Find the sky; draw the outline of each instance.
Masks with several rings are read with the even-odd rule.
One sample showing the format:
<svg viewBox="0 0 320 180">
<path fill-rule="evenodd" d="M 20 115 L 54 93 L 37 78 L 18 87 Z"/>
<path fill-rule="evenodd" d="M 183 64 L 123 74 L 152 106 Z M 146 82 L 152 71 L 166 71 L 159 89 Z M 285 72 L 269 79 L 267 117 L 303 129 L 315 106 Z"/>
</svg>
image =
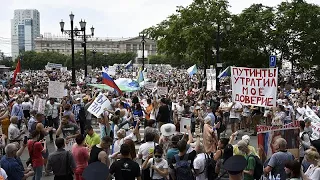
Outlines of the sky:
<svg viewBox="0 0 320 180">
<path fill-rule="evenodd" d="M 40 13 L 40 28 L 41 34 L 50 33 L 53 35 L 61 35 L 59 22 L 63 19 L 65 22 L 65 27 L 70 27 L 69 15 L 71 11 L 75 16 L 75 25 L 79 27 L 78 22 L 82 19 L 86 20 L 88 28 L 94 25 L 95 29 L 95 37 L 110 37 L 114 38 L 125 37 L 135 37 L 144 29 L 157 24 L 175 12 L 177 6 L 186 6 L 192 3 L 193 0 L 0 0 L 0 51 L 4 52 L 6 56 L 11 54 L 10 37 L 11 39 L 11 25 L 10 21 L 13 17 L 15 9 L 37 9 Z M 230 10 L 232 14 L 237 14 L 254 3 L 261 3 L 270 6 L 275 6 L 281 2 L 281 0 L 229 0 Z M 320 4 L 320 0 L 308 0 L 306 2 Z"/>
</svg>

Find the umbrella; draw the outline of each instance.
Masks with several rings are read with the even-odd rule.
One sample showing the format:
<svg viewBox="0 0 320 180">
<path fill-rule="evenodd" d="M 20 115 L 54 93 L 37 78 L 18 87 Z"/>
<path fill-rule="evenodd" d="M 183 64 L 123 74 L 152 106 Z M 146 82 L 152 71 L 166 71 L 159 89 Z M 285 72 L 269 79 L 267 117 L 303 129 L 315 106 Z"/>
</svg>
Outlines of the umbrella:
<svg viewBox="0 0 320 180">
<path fill-rule="evenodd" d="M 106 180 L 109 174 L 109 169 L 107 165 L 100 162 L 95 162 L 90 164 L 85 168 L 85 169 L 82 175 L 82 177 L 86 180 Z"/>
<path fill-rule="evenodd" d="M 110 91 L 114 91 L 114 89 L 109 86 L 108 86 L 104 84 L 88 84 L 88 86 L 96 87 L 97 88 L 106 90 Z"/>
</svg>

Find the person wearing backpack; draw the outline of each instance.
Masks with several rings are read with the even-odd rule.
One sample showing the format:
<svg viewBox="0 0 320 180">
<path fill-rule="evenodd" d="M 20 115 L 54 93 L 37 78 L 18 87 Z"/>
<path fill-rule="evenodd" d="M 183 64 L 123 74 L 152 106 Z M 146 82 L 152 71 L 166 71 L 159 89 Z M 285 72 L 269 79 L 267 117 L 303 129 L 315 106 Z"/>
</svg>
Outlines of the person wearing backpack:
<svg viewBox="0 0 320 180">
<path fill-rule="evenodd" d="M 239 151 L 240 151 L 243 153 L 246 160 L 247 161 L 247 165 L 243 172 L 244 172 L 244 180 L 258 180 L 261 178 L 263 170 L 262 163 L 260 163 L 258 159 L 250 150 L 248 147 L 248 143 L 244 140 L 240 140 L 237 144 Z M 259 163 L 261 164 L 260 165 L 256 165 Z"/>
<path fill-rule="evenodd" d="M 216 162 L 209 156 L 211 155 L 204 152 L 204 148 L 202 144 L 200 144 L 200 139 L 198 136 L 195 149 L 197 153 L 197 155 L 193 163 L 194 173 L 195 171 L 195 176 L 196 180 L 207 180 L 211 179 L 208 177 L 212 174 L 213 175 L 215 171 L 215 163 L 210 163 L 212 162 Z M 214 164 L 214 167 L 211 166 Z M 212 178 L 211 180 L 213 180 Z"/>
<path fill-rule="evenodd" d="M 174 156 L 172 159 L 170 164 L 170 168 L 174 169 L 175 177 L 172 177 L 173 179 L 178 180 L 193 180 L 194 178 L 193 166 L 193 162 L 196 156 L 196 151 L 194 150 L 189 153 L 187 153 L 187 143 L 185 140 L 181 140 L 177 143 L 177 147 L 179 151 L 179 153 L 175 155 Z"/>
</svg>

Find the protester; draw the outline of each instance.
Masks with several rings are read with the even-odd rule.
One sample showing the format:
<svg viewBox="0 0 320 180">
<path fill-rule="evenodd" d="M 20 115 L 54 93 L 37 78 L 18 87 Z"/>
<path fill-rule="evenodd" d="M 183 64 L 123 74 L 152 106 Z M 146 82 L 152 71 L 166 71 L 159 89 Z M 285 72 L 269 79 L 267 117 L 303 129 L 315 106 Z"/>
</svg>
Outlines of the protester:
<svg viewBox="0 0 320 180">
<path fill-rule="evenodd" d="M 33 168 L 35 174 L 33 179 L 36 180 L 40 180 L 42 176 L 42 172 L 44 164 L 44 160 L 41 154 L 46 152 L 46 146 L 44 145 L 45 141 L 41 140 L 40 142 L 39 140 L 40 136 L 40 132 L 38 131 L 34 131 L 31 135 L 31 137 L 32 139 L 28 141 L 28 149 L 30 158 L 32 162 L 31 164 Z"/>
<path fill-rule="evenodd" d="M 99 161 L 103 163 L 108 165 L 109 167 L 110 163 L 109 158 L 108 159 L 109 151 L 110 147 L 113 141 L 110 137 L 106 136 L 103 139 L 102 137 L 100 144 L 99 144 L 92 146 L 90 153 L 89 164 L 95 162 Z"/>
<path fill-rule="evenodd" d="M 23 140 L 23 136 L 25 133 L 24 131 L 20 131 L 18 125 L 19 121 L 17 116 L 13 116 L 10 118 L 10 122 L 11 122 L 8 129 L 8 136 L 9 134 L 8 138 L 10 143 L 15 142 L 19 142 L 19 143 Z"/>
<path fill-rule="evenodd" d="M 139 164 L 135 162 L 131 159 L 130 152 L 130 146 L 127 144 L 122 144 L 120 150 L 121 155 L 122 157 L 120 160 L 113 163 L 110 168 L 110 175 L 114 175 L 115 176 L 115 180 L 141 180 L 140 169 Z M 108 178 L 111 179 L 111 178 L 112 177 Z"/>
<path fill-rule="evenodd" d="M 80 134 L 75 137 L 76 142 L 72 148 L 72 154 L 74 158 L 76 165 L 76 167 L 74 171 L 75 177 L 76 180 L 85 180 L 82 178 L 82 174 L 84 170 L 88 165 L 89 155 L 89 150 L 86 146 L 85 148 L 85 140 L 81 134 Z"/>
<path fill-rule="evenodd" d="M 7 145 L 5 149 L 6 154 L 7 155 L 2 157 L 0 162 L 1 166 L 1 167 L 6 173 L 8 177 L 8 180 L 24 180 L 34 175 L 34 172 L 30 170 L 24 170 L 22 163 L 18 161 L 15 157 L 18 150 L 17 146 L 14 144 L 11 143 Z"/>
<path fill-rule="evenodd" d="M 85 138 L 85 144 L 90 148 L 95 145 L 99 144 L 100 142 L 100 136 L 95 132 L 94 131 L 92 126 L 90 125 L 89 125 L 85 128 L 86 130 L 86 134 L 87 134 Z"/>
<path fill-rule="evenodd" d="M 290 175 L 289 176 L 288 180 L 302 180 L 301 169 L 301 167 L 300 162 L 296 161 L 290 161 L 292 162 L 287 162 L 285 165 L 285 170 L 286 174 Z M 319 175 L 318 177 L 320 177 Z"/>
<path fill-rule="evenodd" d="M 305 157 L 306 161 L 310 163 L 311 164 L 308 168 L 304 175 L 303 174 L 303 179 L 310 180 L 316 179 L 320 177 L 320 156 L 316 149 L 312 147 L 313 148 L 311 148 L 305 152 Z"/>
<path fill-rule="evenodd" d="M 162 180 L 166 178 L 168 174 L 168 163 L 163 157 L 163 149 L 161 148 L 162 147 L 158 145 L 156 146 L 155 147 L 154 152 L 149 154 L 148 158 L 146 159 L 142 165 L 142 169 L 151 168 L 150 173 L 150 178 L 153 180 Z"/>
<path fill-rule="evenodd" d="M 280 175 L 281 180 L 286 180 L 287 176 L 284 170 L 284 167 L 286 163 L 294 160 L 294 156 L 289 152 L 287 150 L 287 142 L 286 140 L 282 138 L 278 138 L 275 143 L 275 149 L 277 149 L 277 152 L 273 154 L 272 155 L 268 163 L 267 167 L 264 168 L 264 173 L 267 174 L 272 173 L 272 176 L 276 177 L 276 176 Z"/>
<path fill-rule="evenodd" d="M 59 111 L 61 111 L 60 106 L 61 106 L 60 103 L 55 102 L 55 99 L 53 98 L 49 98 L 51 99 L 47 102 L 45 111 L 46 117 L 48 124 L 48 126 L 53 127 L 56 129 L 58 129 L 59 125 Z M 50 132 L 49 130 L 50 139 L 51 144 L 53 141 L 53 134 L 52 130 Z"/>
<path fill-rule="evenodd" d="M 76 165 L 73 156 L 70 152 L 65 150 L 65 140 L 62 138 L 58 138 L 55 140 L 55 144 L 57 148 L 57 150 L 49 155 L 48 162 L 46 166 L 46 171 L 49 172 L 53 171 L 54 175 L 55 175 L 54 179 L 57 180 L 73 180 L 73 172 L 76 167 Z"/>
</svg>

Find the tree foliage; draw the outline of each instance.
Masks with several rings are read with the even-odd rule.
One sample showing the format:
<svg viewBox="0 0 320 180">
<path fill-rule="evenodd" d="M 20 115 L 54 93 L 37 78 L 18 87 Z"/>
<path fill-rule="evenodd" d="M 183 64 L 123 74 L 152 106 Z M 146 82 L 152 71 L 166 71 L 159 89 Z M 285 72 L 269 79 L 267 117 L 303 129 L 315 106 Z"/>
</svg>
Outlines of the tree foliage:
<svg viewBox="0 0 320 180">
<path fill-rule="evenodd" d="M 42 52 L 26 51 L 21 55 L 22 59 L 21 63 L 22 69 L 28 69 L 35 70 L 44 69 L 46 64 L 49 62 L 52 63 L 61 64 L 71 69 L 72 66 L 71 55 L 66 55 L 56 52 Z M 116 63 L 119 64 L 123 64 L 135 59 L 136 55 L 135 53 L 110 53 L 106 55 L 100 52 L 94 53 L 88 50 L 87 55 L 87 65 L 90 65 L 94 67 L 100 67 L 108 65 L 112 65 Z M 75 61 L 75 69 L 84 69 L 84 58 L 82 52 L 77 52 L 74 57 Z"/>
<path fill-rule="evenodd" d="M 301 0 L 295 0 L 283 2 L 275 7 L 269 7 L 262 4 L 253 4 L 236 15 L 227 11 L 228 1 L 224 0 L 194 0 L 193 3 L 185 7 L 178 7 L 175 14 L 169 16 L 168 18 L 156 25 L 144 30 L 149 36 L 157 41 L 158 49 L 159 53 L 170 57 L 178 64 L 182 64 L 185 59 L 190 59 L 191 63 L 202 64 L 216 64 L 215 58 L 215 49 L 217 49 L 217 38 L 219 34 L 221 52 L 220 57 L 225 66 L 231 65 L 253 67 L 269 67 L 269 55 L 277 55 L 280 60 L 278 66 L 283 61 L 288 61 L 292 63 L 295 69 L 299 72 L 303 72 L 311 69 L 320 64 L 320 6 Z M 232 28 L 228 31 L 223 26 L 230 23 Z M 221 25 L 219 33 L 216 26 Z"/>
</svg>

